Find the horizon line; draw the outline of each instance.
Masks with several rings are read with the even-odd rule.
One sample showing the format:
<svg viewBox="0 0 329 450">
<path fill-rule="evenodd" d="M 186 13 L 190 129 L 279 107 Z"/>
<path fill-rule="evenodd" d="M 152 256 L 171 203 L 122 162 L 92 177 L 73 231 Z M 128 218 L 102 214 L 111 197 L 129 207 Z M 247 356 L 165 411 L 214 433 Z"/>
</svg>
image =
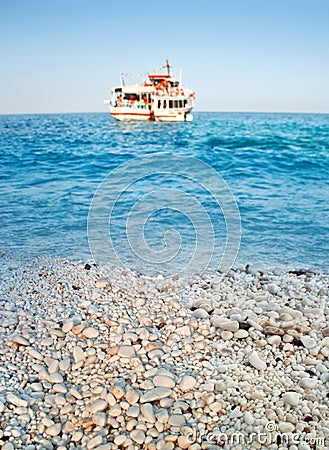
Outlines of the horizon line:
<svg viewBox="0 0 329 450">
<path fill-rule="evenodd" d="M 247 110 L 243 111 L 239 110 L 197 110 L 192 112 L 192 114 L 197 113 L 215 113 L 230 114 L 228 113 L 237 114 L 289 114 L 324 115 L 329 115 L 329 111 L 327 112 L 298 111 L 267 111 L 261 110 L 251 111 Z M 49 115 L 84 114 L 106 114 L 111 115 L 108 111 L 69 111 L 65 112 L 18 112 L 0 113 L 0 116 L 31 115 Z"/>
</svg>

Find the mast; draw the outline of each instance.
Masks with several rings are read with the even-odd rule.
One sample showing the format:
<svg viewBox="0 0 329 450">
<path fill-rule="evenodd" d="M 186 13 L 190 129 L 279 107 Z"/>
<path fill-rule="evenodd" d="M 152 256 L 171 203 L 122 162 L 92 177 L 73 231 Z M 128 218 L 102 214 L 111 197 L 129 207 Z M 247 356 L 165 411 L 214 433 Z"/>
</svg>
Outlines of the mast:
<svg viewBox="0 0 329 450">
<path fill-rule="evenodd" d="M 120 75 L 120 84 L 122 88 L 125 84 L 124 81 L 124 75 L 122 72 Z"/>
<path fill-rule="evenodd" d="M 171 68 L 170 64 L 168 60 L 166 60 L 166 65 L 168 73 L 168 76 L 171 76 Z"/>
</svg>

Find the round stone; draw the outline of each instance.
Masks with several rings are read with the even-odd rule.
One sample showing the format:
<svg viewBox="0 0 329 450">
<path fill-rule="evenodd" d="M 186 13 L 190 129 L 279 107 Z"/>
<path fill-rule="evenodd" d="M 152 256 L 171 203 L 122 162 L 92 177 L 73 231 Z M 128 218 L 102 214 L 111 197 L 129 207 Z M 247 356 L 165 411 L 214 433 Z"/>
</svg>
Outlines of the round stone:
<svg viewBox="0 0 329 450">
<path fill-rule="evenodd" d="M 207 311 L 201 308 L 199 308 L 194 311 L 193 310 L 192 316 L 196 318 L 203 319 L 209 318 L 209 315 Z"/>
<path fill-rule="evenodd" d="M 141 430 L 133 430 L 130 432 L 130 436 L 133 441 L 140 445 L 144 443 L 145 439 L 145 432 Z"/>
<path fill-rule="evenodd" d="M 135 351 L 134 347 L 130 346 L 120 346 L 118 350 L 118 356 L 124 358 L 130 358 L 134 356 L 135 355 Z"/>
<path fill-rule="evenodd" d="M 153 378 L 153 382 L 154 386 L 158 387 L 161 386 L 161 387 L 174 388 L 175 384 L 175 382 L 171 377 L 160 375 L 158 375 Z"/>
<path fill-rule="evenodd" d="M 107 402 L 105 400 L 99 399 L 90 405 L 90 409 L 91 413 L 101 412 L 106 410 L 108 406 Z"/>
<path fill-rule="evenodd" d="M 184 375 L 179 384 L 179 388 L 184 392 L 190 391 L 191 390 L 196 386 L 197 382 L 197 381 L 194 377 L 189 375 Z"/>
<path fill-rule="evenodd" d="M 95 448 L 101 445 L 102 443 L 102 436 L 98 435 L 91 439 L 87 444 L 87 449 L 90 450 Z"/>
<path fill-rule="evenodd" d="M 155 418 L 154 411 L 153 407 L 151 403 L 146 403 L 142 405 L 141 406 L 141 412 L 146 422 L 153 423 L 155 423 L 156 419 Z"/>
<path fill-rule="evenodd" d="M 239 339 L 244 339 L 248 337 L 249 335 L 248 331 L 243 329 L 241 329 L 237 330 L 234 334 L 234 338 Z"/>
<path fill-rule="evenodd" d="M 296 406 L 299 404 L 301 396 L 302 395 L 298 393 L 293 391 L 287 391 L 289 392 L 285 392 L 282 396 L 282 399 L 284 403 L 292 406 Z"/>
<path fill-rule="evenodd" d="M 293 432 L 295 428 L 293 424 L 289 422 L 280 422 L 278 426 L 280 432 L 283 433 L 289 433 Z"/>
<path fill-rule="evenodd" d="M 254 418 L 252 414 L 250 413 L 252 412 L 246 411 L 244 414 L 244 422 L 248 425 L 252 425 L 254 422 Z"/>
<path fill-rule="evenodd" d="M 274 295 L 278 293 L 279 292 L 279 288 L 276 284 L 272 283 L 270 284 L 268 284 L 267 288 L 268 292 Z"/>
<path fill-rule="evenodd" d="M 106 414 L 103 412 L 96 412 L 92 417 L 92 419 L 95 424 L 96 425 L 102 428 L 105 426 L 106 422 Z"/>
<path fill-rule="evenodd" d="M 61 431 L 61 424 L 59 423 L 57 423 L 50 426 L 46 429 L 46 433 L 50 436 L 54 436 L 52 437 L 59 435 L 59 434 Z"/>
<path fill-rule="evenodd" d="M 136 404 L 138 401 L 140 396 L 138 392 L 132 389 L 128 389 L 125 395 L 125 397 L 128 403 L 132 405 Z"/>
<path fill-rule="evenodd" d="M 225 330 L 223 331 L 221 331 L 221 338 L 225 341 L 229 341 L 233 339 L 234 335 L 231 331 Z"/>
<path fill-rule="evenodd" d="M 92 327 L 88 327 L 83 330 L 83 335 L 87 338 L 91 339 L 92 338 L 97 338 L 99 335 L 99 331 L 96 329 Z"/>
<path fill-rule="evenodd" d="M 174 414 L 169 416 L 168 424 L 171 426 L 180 427 L 184 424 L 185 424 L 186 420 L 184 415 L 182 414 Z"/>
<path fill-rule="evenodd" d="M 300 386 L 304 388 L 305 389 L 314 389 L 316 387 L 317 383 L 317 379 L 305 377 L 300 380 Z"/>
<path fill-rule="evenodd" d="M 269 344 L 269 345 L 274 346 L 279 346 L 281 342 L 281 337 L 278 335 L 272 335 L 268 337 L 267 340 Z"/>
<path fill-rule="evenodd" d="M 50 383 L 55 384 L 59 384 L 63 383 L 64 380 L 62 375 L 60 373 L 56 372 L 55 372 L 51 374 L 50 373 L 48 380 Z"/>
<path fill-rule="evenodd" d="M 74 325 L 74 321 L 69 319 L 65 322 L 64 323 L 62 327 L 62 331 L 66 333 L 67 333 L 72 330 L 72 329 Z"/>
<path fill-rule="evenodd" d="M 102 289 L 103 287 L 103 289 L 108 287 L 109 285 L 108 281 L 105 279 L 98 279 L 95 284 L 96 288 Z"/>
<path fill-rule="evenodd" d="M 218 323 L 218 327 L 226 331 L 236 332 L 239 328 L 239 323 L 238 321 L 234 321 L 229 320 L 225 321 L 219 321 Z M 215 323 L 214 326 L 216 326 Z"/>
<path fill-rule="evenodd" d="M 177 441 L 180 449 L 186 449 L 191 448 L 191 441 L 187 438 L 189 437 L 183 436 L 179 436 Z"/>
</svg>

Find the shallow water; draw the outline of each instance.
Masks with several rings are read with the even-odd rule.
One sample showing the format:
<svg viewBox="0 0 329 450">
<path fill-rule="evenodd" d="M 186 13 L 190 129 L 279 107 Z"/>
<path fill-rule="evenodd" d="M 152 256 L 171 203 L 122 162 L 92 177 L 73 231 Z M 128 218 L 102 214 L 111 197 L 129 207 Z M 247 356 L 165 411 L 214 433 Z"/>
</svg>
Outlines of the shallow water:
<svg viewBox="0 0 329 450">
<path fill-rule="evenodd" d="M 237 202 L 241 216 L 242 238 L 236 264 L 255 263 L 267 266 L 312 266 L 324 270 L 329 269 L 329 206 L 329 115 L 217 113 L 194 113 L 194 122 L 172 124 L 150 123 L 118 123 L 107 114 L 76 114 L 0 116 L 1 178 L 1 245 L 3 250 L 9 249 L 40 254 L 51 254 L 68 258 L 88 259 L 90 255 L 87 236 L 87 220 L 90 203 L 98 186 L 111 171 L 133 158 L 163 152 L 197 158 L 213 167 L 228 184 Z M 175 173 L 163 175 L 151 171 L 146 180 L 140 180 L 120 196 L 112 222 L 113 230 L 112 240 L 124 263 L 138 269 L 138 259 L 132 257 L 130 243 L 125 234 L 127 214 L 136 202 L 146 194 L 161 189 L 176 189 L 187 193 L 201 204 L 213 223 L 216 251 L 222 252 L 225 245 L 225 220 L 209 192 L 205 193 L 195 181 L 191 165 L 191 179 L 187 182 Z M 164 249 L 164 232 L 175 229 L 179 231 L 183 253 L 193 254 L 196 240 L 192 222 L 184 212 L 184 197 L 180 197 L 177 210 L 163 208 L 151 215 L 145 226 L 145 235 L 148 245 L 156 251 Z M 138 177 L 138 167 L 134 165 L 129 176 Z M 185 263 L 181 253 L 175 263 Z"/>
</svg>

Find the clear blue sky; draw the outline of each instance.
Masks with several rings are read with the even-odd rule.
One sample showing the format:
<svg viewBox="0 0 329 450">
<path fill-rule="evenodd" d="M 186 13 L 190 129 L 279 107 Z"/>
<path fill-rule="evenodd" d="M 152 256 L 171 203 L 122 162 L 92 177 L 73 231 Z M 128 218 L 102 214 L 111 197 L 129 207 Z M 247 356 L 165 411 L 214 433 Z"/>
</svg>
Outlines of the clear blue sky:
<svg viewBox="0 0 329 450">
<path fill-rule="evenodd" d="M 167 57 L 177 69 L 182 68 L 184 82 L 197 92 L 197 110 L 214 111 L 260 111 L 329 112 L 329 0 L 165 0 L 146 1 L 92 0 L 0 0 L 0 49 L 1 59 L 0 82 L 0 113 L 64 112 L 107 111 L 102 102 L 108 95 L 109 88 L 118 83 L 119 72 L 143 72 L 161 65 Z"/>
</svg>

